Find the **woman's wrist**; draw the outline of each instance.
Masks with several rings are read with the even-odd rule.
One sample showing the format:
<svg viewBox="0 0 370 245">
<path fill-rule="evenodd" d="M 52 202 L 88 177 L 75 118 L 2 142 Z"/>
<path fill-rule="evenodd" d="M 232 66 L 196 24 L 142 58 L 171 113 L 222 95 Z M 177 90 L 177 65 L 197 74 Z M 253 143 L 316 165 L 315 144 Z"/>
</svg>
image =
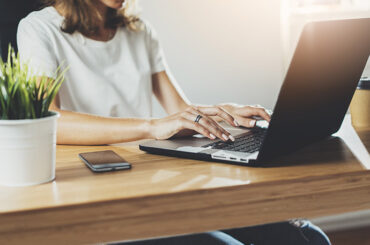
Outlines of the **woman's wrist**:
<svg viewBox="0 0 370 245">
<path fill-rule="evenodd" d="M 155 134 L 155 121 L 158 119 L 148 119 L 143 122 L 144 136 L 145 139 L 156 139 Z"/>
</svg>

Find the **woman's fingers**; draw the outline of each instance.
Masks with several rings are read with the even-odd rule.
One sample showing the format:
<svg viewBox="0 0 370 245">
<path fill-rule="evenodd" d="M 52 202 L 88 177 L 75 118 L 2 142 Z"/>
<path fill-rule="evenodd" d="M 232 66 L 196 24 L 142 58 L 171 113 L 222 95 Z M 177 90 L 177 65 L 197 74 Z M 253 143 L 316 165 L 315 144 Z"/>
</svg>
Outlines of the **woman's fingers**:
<svg viewBox="0 0 370 245">
<path fill-rule="evenodd" d="M 185 118 L 181 118 L 180 120 L 182 128 L 183 129 L 190 129 L 195 131 L 200 134 L 201 134 L 206 137 L 213 140 L 213 139 L 217 138 L 209 132 L 206 128 L 199 124 L 191 121 Z"/>
<path fill-rule="evenodd" d="M 230 125 L 238 127 L 239 125 L 237 121 L 234 117 L 221 107 L 217 106 L 213 106 L 215 107 L 198 107 L 197 109 L 204 114 L 205 114 L 208 116 L 218 116 L 227 121 Z"/>
<path fill-rule="evenodd" d="M 211 134 L 211 138 L 214 139 L 217 137 L 224 141 L 230 140 L 228 139 L 234 140 L 234 139 L 229 132 L 228 132 L 219 125 L 217 124 L 211 119 L 199 111 L 193 110 L 189 110 L 185 112 L 184 112 L 182 116 L 186 119 L 194 124 L 198 124 L 201 125 L 208 130 Z M 200 120 L 196 123 L 195 120 L 198 115 L 202 116 Z"/>
<path fill-rule="evenodd" d="M 242 116 L 238 116 L 237 119 L 240 124 L 241 125 L 248 128 L 252 128 L 256 125 L 257 119 L 253 118 L 253 116 L 258 116 L 267 121 L 270 122 L 270 117 L 268 113 L 262 108 L 254 108 L 248 112 L 250 113 L 248 117 Z"/>
<path fill-rule="evenodd" d="M 207 115 L 204 114 L 200 111 L 192 108 L 188 111 L 194 114 L 195 116 L 200 115 L 202 116 L 202 119 L 198 122 L 203 123 L 205 123 L 210 127 L 216 128 L 217 132 L 221 133 L 222 139 L 226 140 L 231 139 L 233 142 L 234 140 L 234 139 L 228 131 L 226 130 L 215 121 Z M 218 137 L 221 134 L 217 134 Z M 220 131 L 222 132 L 219 132 Z"/>
<path fill-rule="evenodd" d="M 256 119 L 243 117 L 237 117 L 237 119 L 241 126 L 243 126 L 249 128 L 253 128 L 256 124 Z"/>
<path fill-rule="evenodd" d="M 256 125 L 256 119 L 252 117 L 258 116 L 270 122 L 270 116 L 264 108 L 247 106 L 241 107 L 235 107 L 231 109 L 233 116 L 232 116 L 225 110 L 219 106 L 213 107 L 197 107 L 193 106 L 188 108 L 186 111 L 170 116 L 167 118 L 160 120 L 163 124 L 162 127 L 158 127 L 159 132 L 157 138 L 166 138 L 185 130 L 192 130 L 210 139 L 216 139 L 216 137 L 224 141 L 230 140 L 235 141 L 234 137 L 214 120 L 209 116 L 218 116 L 233 126 L 237 126 L 241 125 L 245 127 L 251 128 Z M 195 120 L 199 114 L 201 117 L 196 123 Z"/>
<path fill-rule="evenodd" d="M 202 117 L 199 122 L 199 123 L 203 125 L 218 137 L 224 141 L 228 141 L 229 139 L 233 141 L 235 141 L 234 137 L 226 130 L 223 128 L 213 120 L 211 118 L 204 116 L 202 116 Z"/>
<path fill-rule="evenodd" d="M 254 111 L 254 113 L 261 117 L 265 120 L 269 122 L 271 119 L 270 115 L 268 114 L 264 108 L 255 108 Z"/>
<path fill-rule="evenodd" d="M 269 122 L 271 118 L 269 114 L 267 112 L 263 107 L 256 107 L 246 106 L 244 107 L 238 108 L 236 112 L 240 117 L 249 117 L 258 116 L 265 120 Z M 239 120 L 238 118 L 237 120 Z"/>
<path fill-rule="evenodd" d="M 208 116 L 211 116 L 207 114 L 205 114 L 200 110 L 199 110 L 195 107 L 191 107 L 187 110 L 190 112 L 197 116 L 197 115 L 201 115 L 202 117 L 202 118 L 199 123 L 203 123 L 205 119 L 205 121 L 209 126 L 213 126 L 217 131 L 217 132 L 221 131 L 221 138 L 219 133 L 217 134 L 216 135 L 221 139 L 225 141 L 229 140 L 235 141 L 235 138 L 225 129 L 214 120 Z M 215 113 L 214 111 L 214 115 L 218 115 Z M 231 119 L 234 121 L 234 118 Z"/>
</svg>

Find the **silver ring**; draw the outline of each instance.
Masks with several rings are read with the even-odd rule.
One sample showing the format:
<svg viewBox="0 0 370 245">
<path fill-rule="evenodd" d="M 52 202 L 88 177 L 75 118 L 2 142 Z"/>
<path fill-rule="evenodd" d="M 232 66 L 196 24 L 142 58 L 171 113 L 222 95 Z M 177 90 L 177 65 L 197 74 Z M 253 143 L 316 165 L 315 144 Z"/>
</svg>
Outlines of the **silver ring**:
<svg viewBox="0 0 370 245">
<path fill-rule="evenodd" d="M 202 117 L 202 116 L 198 114 L 194 121 L 195 123 L 199 123 L 199 122 Z"/>
</svg>

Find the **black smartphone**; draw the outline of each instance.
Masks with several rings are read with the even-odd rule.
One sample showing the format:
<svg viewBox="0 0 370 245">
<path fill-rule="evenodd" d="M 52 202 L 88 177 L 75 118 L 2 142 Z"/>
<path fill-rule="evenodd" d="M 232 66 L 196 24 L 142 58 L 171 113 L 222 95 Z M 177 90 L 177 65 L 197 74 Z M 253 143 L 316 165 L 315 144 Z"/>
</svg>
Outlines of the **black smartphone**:
<svg viewBox="0 0 370 245">
<path fill-rule="evenodd" d="M 131 164 L 126 161 L 120 156 L 113 151 L 109 150 L 104 151 L 90 152 L 84 153 L 80 153 L 79 156 L 82 161 L 94 172 L 98 173 L 111 171 L 132 169 L 131 168 Z"/>
</svg>

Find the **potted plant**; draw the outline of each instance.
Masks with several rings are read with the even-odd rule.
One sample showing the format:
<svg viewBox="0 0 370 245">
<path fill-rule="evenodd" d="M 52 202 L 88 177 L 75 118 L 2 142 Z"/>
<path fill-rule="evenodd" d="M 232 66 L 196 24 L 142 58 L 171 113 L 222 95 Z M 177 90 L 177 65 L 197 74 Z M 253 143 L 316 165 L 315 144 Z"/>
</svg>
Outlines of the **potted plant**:
<svg viewBox="0 0 370 245">
<path fill-rule="evenodd" d="M 0 185 L 17 186 L 35 185 L 53 180 L 55 176 L 56 131 L 56 125 L 59 115 L 57 112 L 49 111 L 49 107 L 56 95 L 64 79 L 64 71 L 62 72 L 58 69 L 55 74 L 59 74 L 55 80 L 45 78 L 39 78 L 32 76 L 27 63 L 21 63 L 19 56 L 15 54 L 14 50 L 9 46 L 8 58 L 6 64 L 0 59 Z"/>
</svg>

